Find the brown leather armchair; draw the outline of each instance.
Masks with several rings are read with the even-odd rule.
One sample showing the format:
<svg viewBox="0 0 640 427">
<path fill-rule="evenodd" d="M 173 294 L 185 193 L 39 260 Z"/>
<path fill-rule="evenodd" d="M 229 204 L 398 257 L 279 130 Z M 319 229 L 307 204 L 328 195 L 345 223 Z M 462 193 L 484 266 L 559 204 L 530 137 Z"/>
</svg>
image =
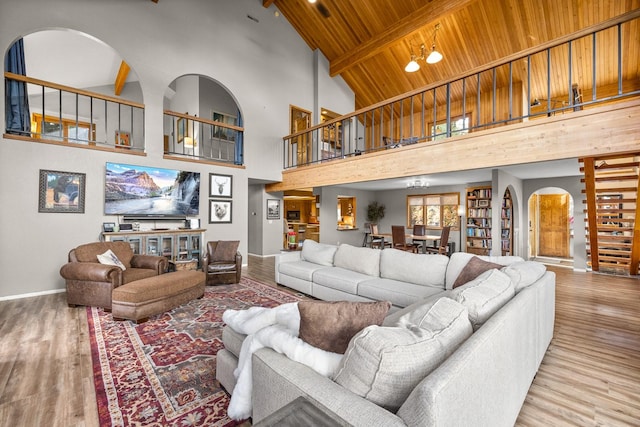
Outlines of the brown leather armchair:
<svg viewBox="0 0 640 427">
<path fill-rule="evenodd" d="M 242 256 L 237 249 L 239 245 L 239 241 L 208 241 L 207 246 L 206 254 L 203 258 L 203 269 L 206 273 L 206 285 L 215 285 L 239 283 L 241 278 Z"/>
<path fill-rule="evenodd" d="M 69 307 L 79 305 L 103 307 L 107 311 L 111 310 L 112 296 L 113 289 L 124 284 L 137 280 L 162 274 L 167 271 L 168 261 L 166 257 L 134 254 L 128 243 L 124 242 L 96 242 L 78 246 L 70 251 L 68 255 L 68 263 L 61 267 L 60 274 L 66 280 L 67 300 Z M 97 256 L 104 253 L 110 248 L 126 268 L 125 270 L 113 265 L 107 265 L 99 263 Z"/>
</svg>

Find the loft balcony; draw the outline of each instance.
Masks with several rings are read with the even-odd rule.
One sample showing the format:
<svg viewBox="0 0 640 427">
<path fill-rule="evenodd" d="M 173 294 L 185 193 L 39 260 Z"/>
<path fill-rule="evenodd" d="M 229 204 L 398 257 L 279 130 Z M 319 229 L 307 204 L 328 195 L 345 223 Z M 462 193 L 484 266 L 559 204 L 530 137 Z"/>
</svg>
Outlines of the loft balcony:
<svg viewBox="0 0 640 427">
<path fill-rule="evenodd" d="M 637 136 L 640 132 L 640 50 L 638 34 L 640 11 L 636 10 L 616 18 L 452 78 L 325 122 L 283 138 L 283 182 L 267 186 L 267 192 L 425 174 L 574 158 L 605 153 L 635 151 L 638 145 Z"/>
</svg>

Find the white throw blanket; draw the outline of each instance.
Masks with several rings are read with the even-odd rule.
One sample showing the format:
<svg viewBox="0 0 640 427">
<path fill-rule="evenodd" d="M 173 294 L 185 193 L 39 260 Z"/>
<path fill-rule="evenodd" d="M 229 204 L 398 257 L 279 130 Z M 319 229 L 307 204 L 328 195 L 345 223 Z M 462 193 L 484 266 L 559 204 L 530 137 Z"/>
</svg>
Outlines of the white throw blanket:
<svg viewBox="0 0 640 427">
<path fill-rule="evenodd" d="M 260 348 L 267 347 L 285 355 L 295 361 L 306 365 L 322 375 L 329 377 L 333 376 L 337 370 L 343 355 L 325 351 L 310 345 L 298 337 L 300 318 L 297 303 L 289 303 L 273 308 L 252 307 L 246 310 L 226 310 L 223 316 L 223 321 L 238 333 L 247 334 L 240 351 L 238 367 L 234 372 L 237 382 L 232 394 L 228 410 L 228 416 L 235 420 L 241 420 L 249 418 L 252 414 L 252 354 Z"/>
</svg>

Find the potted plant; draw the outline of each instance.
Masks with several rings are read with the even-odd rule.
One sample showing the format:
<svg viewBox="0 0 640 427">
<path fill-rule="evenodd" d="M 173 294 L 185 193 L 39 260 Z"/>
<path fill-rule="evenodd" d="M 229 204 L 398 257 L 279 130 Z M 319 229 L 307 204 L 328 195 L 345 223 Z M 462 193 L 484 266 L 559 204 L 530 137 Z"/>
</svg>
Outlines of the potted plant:
<svg viewBox="0 0 640 427">
<path fill-rule="evenodd" d="M 378 221 L 385 216 L 385 204 L 380 204 L 376 201 L 374 201 L 369 203 L 367 207 L 367 220 L 373 224 L 378 224 Z"/>
</svg>

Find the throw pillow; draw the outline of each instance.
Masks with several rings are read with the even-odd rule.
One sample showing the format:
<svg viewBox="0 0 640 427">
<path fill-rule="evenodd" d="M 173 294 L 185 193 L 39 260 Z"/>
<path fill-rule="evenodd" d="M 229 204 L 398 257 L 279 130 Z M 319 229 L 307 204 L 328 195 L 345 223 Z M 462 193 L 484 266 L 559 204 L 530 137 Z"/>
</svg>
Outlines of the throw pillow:
<svg viewBox="0 0 640 427">
<path fill-rule="evenodd" d="M 217 244 L 213 254 L 212 255 L 212 261 L 215 262 L 231 261 L 235 260 L 235 258 L 239 245 L 239 241 L 219 241 Z"/>
<path fill-rule="evenodd" d="M 492 269 L 483 273 L 472 281 L 462 286 L 455 289 L 451 292 L 451 297 L 466 307 L 469 313 L 469 319 L 475 331 L 515 295 L 514 287 L 509 276 L 498 270 Z"/>
<path fill-rule="evenodd" d="M 510 277 L 516 293 L 532 284 L 540 278 L 546 271 L 545 265 L 541 263 L 532 261 L 523 261 L 519 262 L 516 262 L 500 269 Z"/>
<path fill-rule="evenodd" d="M 123 263 L 122 263 L 111 249 L 110 249 L 102 254 L 97 255 L 98 261 L 102 264 L 108 265 L 112 265 L 116 266 L 120 268 L 124 271 L 126 268 Z"/>
<path fill-rule="evenodd" d="M 319 265 L 328 266 L 333 266 L 334 256 L 337 250 L 337 246 L 319 243 L 309 239 L 306 239 L 300 256 L 305 260 Z"/>
<path fill-rule="evenodd" d="M 473 256 L 469 261 L 460 273 L 453 284 L 454 289 L 469 282 L 473 280 L 481 274 L 488 270 L 493 269 L 499 269 L 503 267 L 502 265 L 482 260 L 480 258 Z"/>
<path fill-rule="evenodd" d="M 374 403 L 391 411 L 396 412 L 416 386 L 454 352 L 472 333 L 467 311 L 462 305 L 448 298 L 441 298 L 430 309 L 420 327 L 387 327 L 369 326 L 353 337 L 334 380 L 342 386 Z"/>
<path fill-rule="evenodd" d="M 336 251 L 334 258 L 334 266 L 342 268 L 375 277 L 380 277 L 380 270 L 379 266 L 380 262 L 380 255 L 382 251 L 375 249 L 363 247 L 357 247 L 346 244 L 341 244 Z"/>
<path fill-rule="evenodd" d="M 384 319 L 391 305 L 389 301 L 371 302 L 354 302 L 340 301 L 336 302 L 314 301 L 300 301 L 298 305 L 300 316 L 300 325 L 299 336 L 302 340 L 315 347 L 328 351 L 341 354 L 345 352 L 349 343 L 353 336 L 367 326 L 372 325 L 380 325 Z"/>
</svg>

